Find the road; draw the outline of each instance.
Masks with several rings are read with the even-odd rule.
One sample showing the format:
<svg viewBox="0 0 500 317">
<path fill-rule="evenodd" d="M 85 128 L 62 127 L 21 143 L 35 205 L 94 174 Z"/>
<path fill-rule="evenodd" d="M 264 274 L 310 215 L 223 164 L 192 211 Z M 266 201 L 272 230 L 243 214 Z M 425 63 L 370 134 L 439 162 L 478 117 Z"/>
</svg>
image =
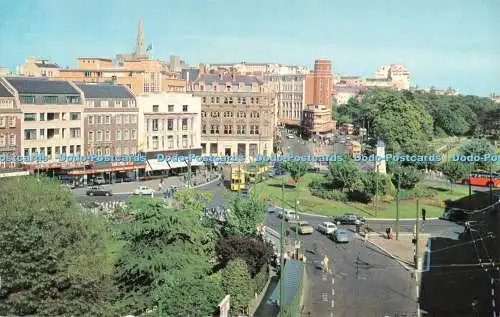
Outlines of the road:
<svg viewBox="0 0 500 317">
<path fill-rule="evenodd" d="M 354 317 L 359 316 L 381 317 L 386 316 L 413 316 L 416 312 L 416 285 L 409 272 L 400 265 L 378 250 L 367 244 L 354 233 L 348 231 L 351 242 L 345 245 L 338 245 L 323 235 L 316 232 L 307 236 L 300 236 L 302 249 L 306 251 L 307 263 L 307 289 L 304 305 L 304 315 L 310 312 L 312 316 L 342 316 Z M 325 255 L 329 257 L 332 274 L 325 274 L 317 267 Z M 274 214 L 269 214 L 267 225 L 278 231 L 280 224 L 280 219 Z M 309 221 L 314 227 L 325 219 L 304 216 L 303 219 Z"/>
</svg>

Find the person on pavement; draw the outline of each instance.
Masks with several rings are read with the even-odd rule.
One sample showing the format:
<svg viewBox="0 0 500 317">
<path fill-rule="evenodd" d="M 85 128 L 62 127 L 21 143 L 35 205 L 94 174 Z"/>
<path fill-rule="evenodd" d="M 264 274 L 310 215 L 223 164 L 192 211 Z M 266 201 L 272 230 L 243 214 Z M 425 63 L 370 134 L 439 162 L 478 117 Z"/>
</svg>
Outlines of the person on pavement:
<svg viewBox="0 0 500 317">
<path fill-rule="evenodd" d="M 426 219 L 426 209 L 424 208 L 422 208 L 422 219 L 425 223 Z"/>
</svg>

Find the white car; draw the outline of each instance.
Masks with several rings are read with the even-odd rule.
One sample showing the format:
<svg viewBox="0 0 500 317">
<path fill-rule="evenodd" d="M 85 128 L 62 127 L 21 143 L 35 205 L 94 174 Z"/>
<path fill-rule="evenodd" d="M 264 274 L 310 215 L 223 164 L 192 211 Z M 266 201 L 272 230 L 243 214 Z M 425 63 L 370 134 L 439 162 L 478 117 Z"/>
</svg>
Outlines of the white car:
<svg viewBox="0 0 500 317">
<path fill-rule="evenodd" d="M 141 186 L 134 191 L 134 195 L 152 195 L 154 194 L 154 190 L 146 186 Z"/>
<path fill-rule="evenodd" d="M 284 211 L 282 210 L 280 211 L 279 216 L 280 218 L 283 217 L 283 213 L 286 221 L 297 220 L 299 220 L 299 215 L 294 212 L 296 211 L 285 209 Z"/>
<path fill-rule="evenodd" d="M 319 224 L 317 228 L 317 231 L 327 235 L 334 233 L 337 229 L 337 227 L 334 223 L 330 222 L 324 222 L 320 224 Z"/>
<path fill-rule="evenodd" d="M 295 138 L 294 135 L 290 134 L 286 136 L 288 137 L 286 138 L 290 139 L 294 139 Z"/>
</svg>

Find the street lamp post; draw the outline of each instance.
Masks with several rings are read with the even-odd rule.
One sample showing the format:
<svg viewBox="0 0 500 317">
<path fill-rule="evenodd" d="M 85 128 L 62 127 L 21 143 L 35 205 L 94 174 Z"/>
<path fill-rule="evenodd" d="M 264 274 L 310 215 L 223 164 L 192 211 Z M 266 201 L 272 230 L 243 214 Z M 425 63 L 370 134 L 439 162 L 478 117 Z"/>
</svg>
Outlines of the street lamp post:
<svg viewBox="0 0 500 317">
<path fill-rule="evenodd" d="M 283 306 L 284 300 L 284 290 L 285 292 L 284 285 L 284 248 L 285 250 L 284 243 L 284 227 L 285 223 L 284 198 L 284 178 L 282 175 L 282 184 L 281 188 L 282 192 L 282 212 L 281 216 L 280 235 L 280 289 L 279 310 L 280 316 L 284 316 L 284 310 Z"/>
<path fill-rule="evenodd" d="M 398 176 L 397 192 L 396 201 L 396 240 L 399 240 L 399 212 L 400 188 L 401 171 L 399 171 Z"/>
</svg>

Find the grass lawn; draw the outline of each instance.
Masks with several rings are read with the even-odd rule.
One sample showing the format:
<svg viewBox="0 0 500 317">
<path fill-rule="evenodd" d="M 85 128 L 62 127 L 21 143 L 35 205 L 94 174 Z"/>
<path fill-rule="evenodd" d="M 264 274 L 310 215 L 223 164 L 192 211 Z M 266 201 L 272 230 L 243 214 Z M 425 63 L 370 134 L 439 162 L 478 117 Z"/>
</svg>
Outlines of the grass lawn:
<svg viewBox="0 0 500 317">
<path fill-rule="evenodd" d="M 396 218 L 396 202 L 391 202 L 387 203 L 383 202 L 379 202 L 378 211 L 373 204 L 351 203 L 347 203 L 336 201 L 323 199 L 312 195 L 309 190 L 308 185 L 313 179 L 321 179 L 324 177 L 320 174 L 306 174 L 296 188 L 292 185 L 289 177 L 284 178 L 285 185 L 284 194 L 285 208 L 295 208 L 295 201 L 299 201 L 298 206 L 298 211 L 314 214 L 329 216 L 340 215 L 346 213 L 352 213 L 361 215 L 370 218 Z M 468 194 L 467 189 L 458 186 L 454 186 L 454 191 L 450 193 L 450 187 L 444 184 L 436 183 L 424 183 L 423 186 L 427 186 L 436 191 L 437 195 L 435 199 L 420 199 L 420 204 L 419 208 L 425 208 L 427 211 L 427 217 L 437 217 L 443 214 L 443 201 L 449 199 L 454 200 L 462 197 Z M 256 194 L 261 197 L 271 199 L 277 207 L 283 205 L 281 184 L 283 178 L 275 178 L 256 185 L 254 188 Z M 415 218 L 417 209 L 415 200 L 404 200 L 400 202 L 399 210 L 401 219 L 408 218 Z"/>
</svg>

